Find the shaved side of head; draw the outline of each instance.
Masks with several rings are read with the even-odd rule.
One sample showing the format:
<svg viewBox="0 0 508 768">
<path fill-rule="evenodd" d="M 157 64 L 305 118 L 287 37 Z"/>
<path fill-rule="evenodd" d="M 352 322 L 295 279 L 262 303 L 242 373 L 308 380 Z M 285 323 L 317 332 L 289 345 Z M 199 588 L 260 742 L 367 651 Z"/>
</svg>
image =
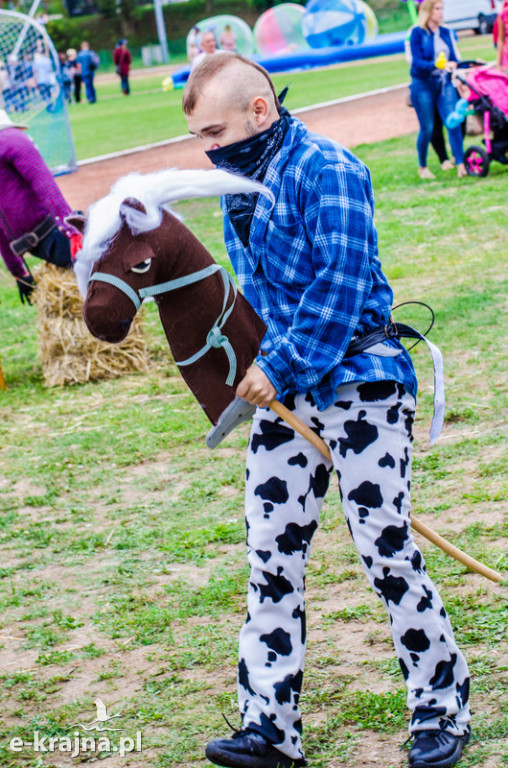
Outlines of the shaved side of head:
<svg viewBox="0 0 508 768">
<path fill-rule="evenodd" d="M 237 54 L 231 53 L 221 53 L 207 56 L 190 75 L 184 89 L 182 102 L 183 110 L 186 115 L 191 115 L 195 109 L 199 99 L 204 95 L 209 98 L 213 98 L 228 108 L 246 112 L 253 98 L 260 97 L 265 99 L 270 110 L 279 113 L 280 105 L 271 80 L 268 73 L 259 65 Z"/>
</svg>

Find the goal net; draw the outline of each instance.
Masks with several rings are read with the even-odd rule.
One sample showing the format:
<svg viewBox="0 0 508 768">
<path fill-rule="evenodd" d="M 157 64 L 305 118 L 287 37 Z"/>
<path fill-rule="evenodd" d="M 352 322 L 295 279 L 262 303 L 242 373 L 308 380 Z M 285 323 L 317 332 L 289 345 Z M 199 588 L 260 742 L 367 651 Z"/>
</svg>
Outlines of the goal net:
<svg viewBox="0 0 508 768">
<path fill-rule="evenodd" d="M 27 125 L 31 136 L 46 162 L 55 175 L 72 171 L 77 168 L 73 141 L 69 121 L 60 65 L 57 53 L 43 25 L 28 16 L 12 11 L 0 10 L 0 109 L 5 110 L 13 122 Z"/>
</svg>

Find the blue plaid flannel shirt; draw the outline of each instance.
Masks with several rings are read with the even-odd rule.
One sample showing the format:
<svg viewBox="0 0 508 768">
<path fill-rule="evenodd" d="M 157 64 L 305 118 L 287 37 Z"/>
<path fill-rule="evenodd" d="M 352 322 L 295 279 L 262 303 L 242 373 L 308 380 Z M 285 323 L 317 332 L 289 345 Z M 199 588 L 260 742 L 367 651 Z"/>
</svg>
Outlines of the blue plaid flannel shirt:
<svg viewBox="0 0 508 768">
<path fill-rule="evenodd" d="M 269 166 L 264 181 L 275 197 L 275 205 L 266 195 L 260 195 L 252 222 L 248 247 L 243 246 L 227 216 L 226 201 L 222 200 L 225 242 L 230 259 L 245 296 L 268 327 L 261 346 L 264 354 L 256 360 L 280 395 L 296 392 L 310 392 L 320 411 L 335 402 L 337 386 L 346 382 L 393 380 L 402 383 L 408 392 L 416 396 L 417 382 L 410 356 L 397 340 L 387 340 L 383 345 L 404 350 L 394 358 L 363 353 L 344 360 L 344 354 L 354 335 L 362 335 L 388 321 L 394 296 L 383 273 L 378 255 L 377 235 L 373 220 L 374 202 L 369 170 L 353 154 L 330 140 L 309 132 L 299 120 L 293 117 L 281 148 Z"/>
</svg>

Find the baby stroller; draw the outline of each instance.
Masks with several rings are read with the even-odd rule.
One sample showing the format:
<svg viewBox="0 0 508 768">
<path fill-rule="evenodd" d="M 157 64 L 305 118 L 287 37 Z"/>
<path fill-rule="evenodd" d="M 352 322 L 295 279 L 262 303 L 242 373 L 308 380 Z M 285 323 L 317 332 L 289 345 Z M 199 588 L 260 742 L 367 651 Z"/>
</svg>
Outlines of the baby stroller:
<svg viewBox="0 0 508 768">
<path fill-rule="evenodd" d="M 496 69 L 486 66 L 472 68 L 464 75 L 458 72 L 455 76 L 460 96 L 467 100 L 475 113 L 483 119 L 483 141 L 484 147 L 476 145 L 467 148 L 464 161 L 467 172 L 470 176 L 484 177 L 488 175 L 491 160 L 495 160 L 503 164 L 508 164 L 508 75 Z"/>
</svg>

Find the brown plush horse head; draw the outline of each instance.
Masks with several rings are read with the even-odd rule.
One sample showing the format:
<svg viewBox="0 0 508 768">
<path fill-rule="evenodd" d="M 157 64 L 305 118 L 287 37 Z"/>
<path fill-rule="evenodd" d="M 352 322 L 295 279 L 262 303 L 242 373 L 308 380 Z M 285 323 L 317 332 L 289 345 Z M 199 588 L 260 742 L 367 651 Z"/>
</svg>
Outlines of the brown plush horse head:
<svg viewBox="0 0 508 768">
<path fill-rule="evenodd" d="M 157 303 L 162 324 L 174 358 L 185 380 L 212 423 L 216 424 L 226 407 L 234 400 L 236 387 L 258 353 L 265 326 L 245 299 L 237 291 L 232 279 L 181 221 L 166 209 L 168 201 L 184 197 L 214 195 L 233 192 L 265 192 L 259 184 L 221 171 L 169 171 L 145 176 L 132 175 L 117 182 L 110 195 L 92 206 L 88 220 L 71 217 L 73 225 L 85 232 L 82 251 L 78 255 L 75 269 L 84 298 L 84 319 L 91 333 L 98 338 L 115 343 L 124 339 L 143 299 L 152 296 Z M 168 191 L 171 180 L 174 186 Z"/>
</svg>

